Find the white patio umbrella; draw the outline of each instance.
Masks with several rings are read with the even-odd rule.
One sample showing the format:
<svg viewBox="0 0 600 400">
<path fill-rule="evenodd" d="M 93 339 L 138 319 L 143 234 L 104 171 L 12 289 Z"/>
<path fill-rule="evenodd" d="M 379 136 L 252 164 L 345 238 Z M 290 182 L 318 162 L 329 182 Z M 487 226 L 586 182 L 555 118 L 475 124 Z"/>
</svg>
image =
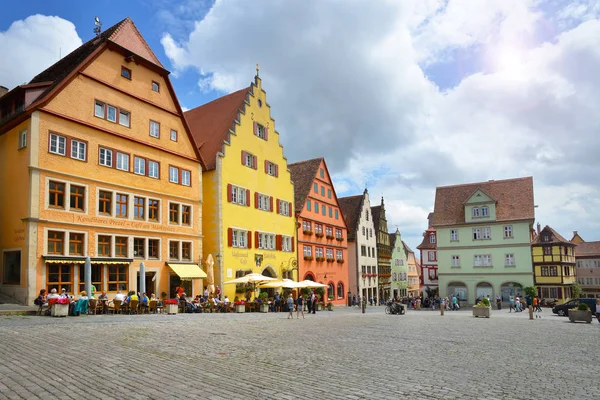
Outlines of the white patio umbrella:
<svg viewBox="0 0 600 400">
<path fill-rule="evenodd" d="M 255 273 L 251 273 L 242 277 L 234 279 L 230 281 L 225 282 L 224 284 L 235 284 L 254 283 L 258 284 L 262 282 L 271 281 L 275 281 L 276 279 L 277 278 L 268 277 L 261 274 Z"/>
<path fill-rule="evenodd" d="M 328 287 L 328 285 L 315 282 L 311 280 L 304 280 L 300 282 L 299 281 L 297 287 L 302 288 L 317 288 L 321 287 L 323 288 Z"/>
<path fill-rule="evenodd" d="M 214 262 L 213 258 L 211 254 L 209 254 L 206 260 L 206 263 L 208 267 L 206 273 L 207 271 L 207 287 L 209 291 L 209 293 L 213 293 L 215 292 L 214 271 Z"/>
<path fill-rule="evenodd" d="M 284 279 L 280 280 L 277 280 L 271 281 L 258 285 L 259 288 L 281 288 L 279 287 L 288 288 L 297 288 L 301 287 L 298 282 L 288 279 Z"/>
</svg>

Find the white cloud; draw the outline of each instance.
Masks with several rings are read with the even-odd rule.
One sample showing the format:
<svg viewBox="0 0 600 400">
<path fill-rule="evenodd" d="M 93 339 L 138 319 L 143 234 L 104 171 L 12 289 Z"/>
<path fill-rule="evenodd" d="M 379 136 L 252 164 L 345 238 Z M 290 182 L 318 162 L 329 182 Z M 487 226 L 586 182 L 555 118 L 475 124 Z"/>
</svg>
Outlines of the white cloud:
<svg viewBox="0 0 600 400">
<path fill-rule="evenodd" d="M 600 119 L 596 110 L 600 100 L 600 22 L 592 16 L 590 8 L 564 11 L 576 16 L 585 13 L 587 22 L 572 24 L 561 33 L 561 24 L 549 27 L 553 20 L 533 1 L 448 2 L 444 1 L 388 2 L 312 1 L 301 2 L 273 2 L 217 1 L 202 21 L 197 21 L 187 40 L 177 41 L 165 34 L 163 44 L 176 69 L 193 68 L 199 72 L 201 89 L 229 92 L 248 85 L 256 62 L 261 62 L 261 75 L 288 159 L 292 161 L 325 155 L 330 169 L 343 188 L 358 194 L 367 186 L 373 200 L 385 196 L 392 231 L 397 224 L 413 249 L 418 243 L 433 204 L 435 186 L 534 175 L 539 222 L 550 225 L 565 235 L 576 229 L 589 240 L 600 239 L 600 227 L 590 222 L 598 207 L 600 157 Z M 444 92 L 426 76 L 425 67 L 447 66 L 439 80 L 451 80 L 457 76 L 456 51 L 483 58 L 474 62 L 475 71 Z M 538 37 L 540 24 L 545 32 L 560 32 L 550 38 Z"/>
<path fill-rule="evenodd" d="M 73 23 L 56 16 L 32 15 L 23 20 L 14 21 L 7 31 L 0 32 L 0 72 L 0 84 L 11 89 L 16 86 L 27 82 L 39 73 L 57 61 L 62 54 L 63 57 L 81 45 L 82 41 L 77 34 Z"/>
</svg>

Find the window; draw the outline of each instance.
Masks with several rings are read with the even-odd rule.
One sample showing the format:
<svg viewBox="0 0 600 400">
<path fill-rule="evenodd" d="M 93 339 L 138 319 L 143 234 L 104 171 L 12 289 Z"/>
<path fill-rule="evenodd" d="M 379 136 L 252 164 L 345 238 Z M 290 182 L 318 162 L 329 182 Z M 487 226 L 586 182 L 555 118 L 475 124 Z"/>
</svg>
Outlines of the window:
<svg viewBox="0 0 600 400">
<path fill-rule="evenodd" d="M 145 256 L 145 239 L 143 238 L 134 238 L 134 257 L 139 258 L 144 258 Z"/>
<path fill-rule="evenodd" d="M 49 184 L 49 207 L 62 208 L 64 209 L 65 205 L 65 184 L 60 182 L 50 181 Z"/>
<path fill-rule="evenodd" d="M 481 208 L 481 216 L 484 217 L 489 216 L 489 208 L 486 206 L 482 207 Z"/>
<path fill-rule="evenodd" d="M 487 254 L 485 255 L 475 255 L 474 258 L 474 266 L 477 267 L 484 267 L 491 266 L 491 255 Z"/>
<path fill-rule="evenodd" d="M 177 141 L 178 139 L 178 135 L 176 130 L 172 129 L 170 131 L 170 140 L 173 141 Z"/>
<path fill-rule="evenodd" d="M 159 258 L 159 251 L 160 247 L 159 240 L 157 239 L 149 239 L 148 242 L 148 257 L 153 258 Z"/>
<path fill-rule="evenodd" d="M 97 288 L 103 288 L 103 284 L 104 266 L 99 264 L 91 264 L 91 283 Z M 85 286 L 84 279 L 80 278 L 79 282 L 79 290 L 80 292 L 85 290 Z M 84 276 L 84 264 L 80 264 L 79 271 L 80 277 Z"/>
<path fill-rule="evenodd" d="M 292 242 L 293 238 L 288 236 L 282 236 L 282 251 L 287 252 L 291 252 L 292 250 Z"/>
<path fill-rule="evenodd" d="M 311 201 L 309 200 L 307 200 L 307 211 L 311 211 Z"/>
<path fill-rule="evenodd" d="M 322 215 L 324 215 L 325 217 L 326 213 L 326 207 L 325 205 L 321 205 L 321 211 Z"/>
<path fill-rule="evenodd" d="M 259 138 L 264 139 L 266 139 L 265 130 L 264 126 L 260 124 L 257 123 L 256 126 L 256 134 Z"/>
<path fill-rule="evenodd" d="M 342 234 L 342 230 L 340 229 L 336 229 L 336 239 L 343 239 Z"/>
<path fill-rule="evenodd" d="M 126 127 L 130 127 L 130 113 L 127 111 L 123 110 L 119 110 L 119 124 Z"/>
<path fill-rule="evenodd" d="M 312 246 L 303 245 L 303 253 L 305 257 L 312 257 Z"/>
<path fill-rule="evenodd" d="M 104 103 L 100 101 L 96 100 L 95 103 L 94 115 L 97 117 L 101 118 L 105 118 L 105 103 Z"/>
<path fill-rule="evenodd" d="M 333 237 L 333 228 L 329 226 L 326 226 L 325 231 L 326 231 L 326 235 L 332 237 Z"/>
<path fill-rule="evenodd" d="M 318 259 L 319 257 L 323 258 L 324 256 L 323 248 L 321 247 L 316 247 L 315 250 L 315 255 Z"/>
<path fill-rule="evenodd" d="M 254 169 L 256 169 L 257 166 L 256 157 L 250 153 L 246 152 L 247 151 L 242 151 L 242 164 L 247 167 Z"/>
<path fill-rule="evenodd" d="M 179 259 L 179 242 L 175 241 L 170 241 L 169 244 L 169 258 L 172 259 Z"/>
<path fill-rule="evenodd" d="M 27 145 L 27 130 L 23 130 L 19 132 L 19 136 L 18 149 L 21 149 L 26 147 Z"/>
<path fill-rule="evenodd" d="M 324 170 L 322 169 L 320 169 L 320 177 L 323 178 L 324 178 Z"/>
<path fill-rule="evenodd" d="M 134 218 L 142 220 L 145 219 L 145 199 L 140 197 L 134 197 Z"/>
<path fill-rule="evenodd" d="M 76 140 L 71 140 L 71 158 L 78 159 L 76 160 L 86 161 L 87 147 L 87 143 Z"/>
<path fill-rule="evenodd" d="M 317 193 L 318 195 L 318 184 L 316 183 L 313 184 L 313 189 L 314 193 Z"/>
<path fill-rule="evenodd" d="M 321 195 L 324 196 L 325 196 L 325 187 L 323 186 L 321 186 Z"/>
<path fill-rule="evenodd" d="M 128 283 L 127 279 L 128 273 L 128 265 L 109 265 L 108 280 L 108 291 L 119 291 L 117 290 L 127 291 Z"/>
<path fill-rule="evenodd" d="M 512 225 L 506 225 L 508 226 L 504 226 L 504 238 L 513 238 L 513 229 Z"/>
<path fill-rule="evenodd" d="M 181 173 L 181 184 L 185 186 L 190 186 L 191 184 L 191 172 L 186 170 L 182 170 Z"/>
<path fill-rule="evenodd" d="M 570 267 L 566 266 L 564 266 L 563 269 L 563 275 L 565 276 L 569 276 L 571 275 L 571 271 Z M 596 280 L 598 279 L 597 277 Z"/>
<path fill-rule="evenodd" d="M 549 276 L 549 270 L 548 266 L 542 266 L 541 269 L 541 276 Z"/>
<path fill-rule="evenodd" d="M 116 168 L 120 170 L 127 171 L 128 173 L 129 169 L 129 155 L 124 153 L 117 152 L 116 155 Z"/>
<path fill-rule="evenodd" d="M 329 189 L 327 190 L 328 194 L 328 198 L 330 198 L 331 200 L 332 194 L 331 189 Z"/>
<path fill-rule="evenodd" d="M 179 183 L 179 169 L 176 167 L 170 166 L 169 169 L 169 181 L 172 183 Z"/>
<path fill-rule="evenodd" d="M 435 242 L 435 235 L 431 234 L 429 238 L 429 242 L 432 244 L 436 243 Z"/>
<path fill-rule="evenodd" d="M 128 195 L 117 193 L 116 196 L 116 216 L 118 217 L 122 217 L 126 218 L 128 215 L 127 207 L 128 205 Z"/>
<path fill-rule="evenodd" d="M 152 86 L 152 91 L 159 92 L 160 92 L 160 84 L 158 82 L 152 81 L 151 88 Z"/>
<path fill-rule="evenodd" d="M 329 213 L 329 217 L 332 217 L 333 216 L 333 212 L 331 207 L 328 207 Z"/>
<path fill-rule="evenodd" d="M 472 217 L 476 218 L 479 217 L 480 217 L 480 209 L 475 207 L 472 210 Z"/>
<path fill-rule="evenodd" d="M 64 156 L 66 155 L 66 137 L 51 133 L 50 136 L 50 147 L 49 149 L 50 153 L 56 154 Z"/>
<path fill-rule="evenodd" d="M 319 203 L 315 201 L 314 204 L 315 209 L 314 212 L 318 214 L 319 212 Z"/>
<path fill-rule="evenodd" d="M 159 200 L 149 199 L 148 202 L 148 219 L 151 221 L 158 221 L 159 219 Z"/>
<path fill-rule="evenodd" d="M 484 228 L 473 228 L 473 240 L 478 240 L 491 239 L 491 235 L 489 226 Z"/>
<path fill-rule="evenodd" d="M 150 134 L 151 137 L 158 138 L 160 137 L 160 124 L 157 122 L 150 120 L 149 126 L 150 130 L 149 134 Z"/>
<path fill-rule="evenodd" d="M 70 185 L 70 209 L 73 210 L 84 211 L 85 188 L 81 186 Z"/>
<path fill-rule="evenodd" d="M 315 223 L 315 233 L 318 234 L 322 234 L 323 232 L 323 226 L 324 225 Z"/>
<path fill-rule="evenodd" d="M 271 205 L 270 207 L 271 197 L 266 195 L 260 194 L 258 194 L 258 209 L 266 211 L 271 211 Z"/>
<path fill-rule="evenodd" d="M 339 217 L 339 213 L 337 209 L 336 208 L 334 215 L 335 213 L 335 219 L 337 220 Z"/>
<path fill-rule="evenodd" d="M 366 230 L 366 229 L 363 225 L 362 230 L 362 235 L 365 236 Z"/>
<path fill-rule="evenodd" d="M 169 206 L 169 222 L 174 223 L 179 223 L 179 204 L 175 203 L 171 203 Z"/>
<path fill-rule="evenodd" d="M 243 230 L 233 229 L 232 230 L 232 247 L 241 248 L 247 248 L 247 236 L 248 232 Z"/>
<path fill-rule="evenodd" d="M 146 170 L 145 172 L 146 165 L 146 161 L 144 158 L 138 157 L 134 157 L 134 173 L 140 175 L 146 175 Z"/>
<path fill-rule="evenodd" d="M 455 268 L 458 267 L 460 267 L 460 256 L 458 255 L 452 255 L 452 262 L 451 266 Z"/>
<path fill-rule="evenodd" d="M 271 234 L 263 233 L 258 233 L 258 248 L 261 249 L 274 250 L 275 248 L 275 235 Z"/>
<path fill-rule="evenodd" d="M 148 160 L 148 176 L 152 178 L 159 179 L 159 163 L 155 161 L 150 160 L 149 162 Z"/>
<path fill-rule="evenodd" d="M 361 246 L 361 256 L 366 257 L 367 255 L 366 246 L 362 245 L 364 246 Z M 370 252 L 370 247 L 369 249 L 369 254 Z"/>
<path fill-rule="evenodd" d="M 269 161 L 265 161 L 265 171 L 268 175 L 276 177 L 278 176 L 278 166 L 275 164 Z"/>
<path fill-rule="evenodd" d="M 113 106 L 109 105 L 106 106 L 107 115 L 106 113 L 106 118 L 108 121 L 116 123 L 117 121 L 117 108 Z"/>
<path fill-rule="evenodd" d="M 83 243 L 84 235 L 80 233 L 70 233 L 69 236 L 69 254 L 72 255 L 83 255 Z"/>
<path fill-rule="evenodd" d="M 121 76 L 127 79 L 131 80 L 131 70 L 127 68 L 122 66 L 121 69 Z"/>
<path fill-rule="evenodd" d="M 336 259 L 339 260 L 343 260 L 343 254 L 342 250 L 336 250 Z"/>
<path fill-rule="evenodd" d="M 549 275 L 552 276 L 556 276 L 558 275 L 557 268 L 556 266 L 550 266 L 549 269 Z"/>
<path fill-rule="evenodd" d="M 291 203 L 283 200 L 279 200 L 279 204 L 280 214 L 284 216 L 290 216 L 290 207 Z"/>
<path fill-rule="evenodd" d="M 107 149 L 103 148 L 99 148 L 99 164 L 108 167 L 112 167 L 112 150 Z"/>
<path fill-rule="evenodd" d="M 98 238 L 98 251 L 97 249 L 98 256 L 110 257 L 111 255 L 111 237 L 109 236 L 103 235 L 99 235 Z"/>
<path fill-rule="evenodd" d="M 12 284 L 19 285 L 21 282 L 21 251 L 5 251 L 3 258 L 3 284 L 8 285 Z"/>
<path fill-rule="evenodd" d="M 115 257 L 127 257 L 128 255 L 128 241 L 127 237 L 115 237 Z"/>
<path fill-rule="evenodd" d="M 102 191 L 102 189 L 99 193 L 98 211 L 102 214 L 111 214 L 112 212 L 112 192 Z"/>
<path fill-rule="evenodd" d="M 328 259 L 332 259 L 334 258 L 333 253 L 333 249 L 328 248 L 327 250 L 326 248 L 326 258 Z M 364 249 L 364 246 L 363 247 Z"/>
<path fill-rule="evenodd" d="M 182 205 L 181 207 L 182 211 L 182 224 L 185 225 L 191 225 L 191 207 L 186 205 Z"/>
<path fill-rule="evenodd" d="M 543 255 L 552 255 L 552 247 L 548 246 L 544 246 L 543 249 Z"/>
<path fill-rule="evenodd" d="M 243 205 L 243 206 L 247 205 L 247 190 L 243 188 L 236 186 L 231 185 L 231 202 L 235 204 Z"/>
<path fill-rule="evenodd" d="M 312 226 L 311 222 L 307 221 L 303 221 L 303 231 L 311 231 Z"/>
<path fill-rule="evenodd" d="M 458 241 L 459 239 L 459 231 L 456 229 L 452 229 L 451 232 L 451 241 Z"/>
<path fill-rule="evenodd" d="M 428 251 L 428 260 L 431 261 L 435 261 L 436 259 L 436 255 L 435 251 Z"/>
<path fill-rule="evenodd" d="M 192 243 L 190 242 L 182 242 L 182 260 L 191 261 L 191 254 Z"/>
<path fill-rule="evenodd" d="M 505 266 L 514 266 L 516 265 L 515 262 L 514 254 L 505 254 Z"/>
<path fill-rule="evenodd" d="M 55 289 L 60 292 L 62 288 L 69 290 L 72 288 L 73 280 L 73 269 L 71 265 L 65 264 L 50 264 L 47 268 L 47 279 L 46 286 L 48 291 Z"/>
<path fill-rule="evenodd" d="M 368 257 L 371 257 L 371 248 L 370 247 L 366 250 L 368 250 L 367 253 L 368 253 Z"/>
</svg>

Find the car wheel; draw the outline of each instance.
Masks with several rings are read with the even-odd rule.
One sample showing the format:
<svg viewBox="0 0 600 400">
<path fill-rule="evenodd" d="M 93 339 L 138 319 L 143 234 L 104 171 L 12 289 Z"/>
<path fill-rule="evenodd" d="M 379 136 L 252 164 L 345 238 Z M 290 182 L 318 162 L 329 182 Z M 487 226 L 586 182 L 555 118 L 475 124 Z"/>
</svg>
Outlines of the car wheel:
<svg viewBox="0 0 600 400">
<path fill-rule="evenodd" d="M 563 310 L 558 310 L 557 314 L 560 316 L 565 316 L 565 311 Z"/>
</svg>

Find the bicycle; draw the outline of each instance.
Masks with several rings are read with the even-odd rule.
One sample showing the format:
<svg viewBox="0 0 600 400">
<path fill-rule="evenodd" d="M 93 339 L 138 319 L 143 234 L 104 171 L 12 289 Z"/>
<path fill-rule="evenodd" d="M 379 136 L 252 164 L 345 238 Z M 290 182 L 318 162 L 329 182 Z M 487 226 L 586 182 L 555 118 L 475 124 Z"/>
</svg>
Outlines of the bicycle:
<svg viewBox="0 0 600 400">
<path fill-rule="evenodd" d="M 388 302 L 386 306 L 385 311 L 386 314 L 399 315 L 404 315 L 406 311 L 404 307 L 401 305 L 397 303 L 393 302 Z"/>
</svg>

